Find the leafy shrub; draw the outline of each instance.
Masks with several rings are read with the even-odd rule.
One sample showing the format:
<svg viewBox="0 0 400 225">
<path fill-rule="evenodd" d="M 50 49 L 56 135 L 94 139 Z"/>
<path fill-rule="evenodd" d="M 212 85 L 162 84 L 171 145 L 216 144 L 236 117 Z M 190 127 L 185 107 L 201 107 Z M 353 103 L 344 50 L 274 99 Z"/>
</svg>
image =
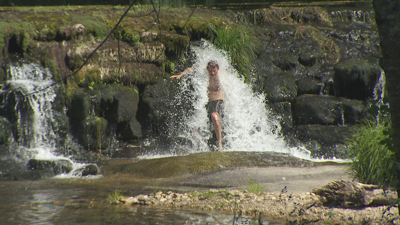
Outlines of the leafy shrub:
<svg viewBox="0 0 400 225">
<path fill-rule="evenodd" d="M 388 137 L 387 131 L 391 128 L 391 124 L 388 122 L 380 122 L 377 124 L 373 121 L 367 121 L 357 127 L 352 137 L 347 140 L 349 158 L 353 161 L 350 167 L 352 175 L 360 182 L 368 184 L 374 184 L 386 187 L 393 184 L 396 178 L 395 163 L 395 157 L 394 152 L 390 151 L 389 147 L 386 141 Z"/>
</svg>

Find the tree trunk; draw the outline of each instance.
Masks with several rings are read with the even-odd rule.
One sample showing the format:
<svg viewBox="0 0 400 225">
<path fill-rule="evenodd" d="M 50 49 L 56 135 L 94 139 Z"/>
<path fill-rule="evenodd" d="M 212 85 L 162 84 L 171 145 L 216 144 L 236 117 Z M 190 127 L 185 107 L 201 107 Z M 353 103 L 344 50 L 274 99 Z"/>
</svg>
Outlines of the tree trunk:
<svg viewBox="0 0 400 225">
<path fill-rule="evenodd" d="M 379 33 L 381 50 L 382 54 L 381 65 L 386 75 L 386 79 L 388 98 L 389 101 L 393 132 L 390 132 L 393 143 L 393 150 L 396 155 L 396 166 L 397 176 L 396 189 L 398 193 L 398 198 L 400 198 L 400 187 L 399 183 L 400 177 L 400 120 L 400 0 L 373 0 L 373 5 L 375 12 L 376 21 Z M 399 205 L 399 215 L 400 213 L 400 203 Z"/>
</svg>

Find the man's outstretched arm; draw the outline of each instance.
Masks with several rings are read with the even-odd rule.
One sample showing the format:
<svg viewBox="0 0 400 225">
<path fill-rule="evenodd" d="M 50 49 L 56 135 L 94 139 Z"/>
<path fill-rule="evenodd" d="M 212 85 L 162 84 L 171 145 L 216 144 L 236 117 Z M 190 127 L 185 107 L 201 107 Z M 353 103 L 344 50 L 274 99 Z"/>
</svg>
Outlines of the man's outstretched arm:
<svg viewBox="0 0 400 225">
<path fill-rule="evenodd" d="M 169 77 L 172 79 L 177 78 L 178 79 L 182 77 L 184 75 L 190 71 L 191 71 L 191 68 L 190 67 L 186 69 L 178 75 L 174 75 Z"/>
</svg>

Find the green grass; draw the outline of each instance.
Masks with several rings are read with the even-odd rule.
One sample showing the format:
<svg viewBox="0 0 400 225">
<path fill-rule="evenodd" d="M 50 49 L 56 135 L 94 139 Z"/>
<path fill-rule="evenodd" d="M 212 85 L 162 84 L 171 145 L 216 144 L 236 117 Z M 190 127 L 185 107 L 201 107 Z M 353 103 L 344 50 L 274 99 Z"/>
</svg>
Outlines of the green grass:
<svg viewBox="0 0 400 225">
<path fill-rule="evenodd" d="M 251 177 L 246 183 L 248 187 L 251 192 L 259 195 L 260 194 L 264 193 L 265 191 L 265 186 L 261 186 L 260 184 L 254 182 L 254 181 Z"/>
<path fill-rule="evenodd" d="M 210 24 L 210 28 L 214 31 L 216 37 L 213 41 L 214 45 L 221 49 L 226 51 L 229 55 L 231 59 L 233 65 L 243 76 L 247 81 L 250 77 L 251 73 L 251 63 L 253 58 L 257 55 L 255 54 L 257 45 L 255 39 L 251 37 L 253 32 L 248 28 L 235 26 L 229 27 L 222 26 L 218 27 L 211 26 Z"/>
<path fill-rule="evenodd" d="M 352 162 L 350 169 L 353 176 L 360 182 L 368 184 L 374 184 L 386 187 L 392 185 L 396 179 L 395 164 L 395 155 L 389 148 L 386 142 L 387 142 L 388 136 L 387 131 L 391 128 L 391 124 L 387 122 L 381 122 L 377 124 L 375 121 L 368 121 L 358 126 L 358 127 L 352 136 L 347 140 L 348 150 L 348 155 Z"/>
<path fill-rule="evenodd" d="M 119 189 L 114 191 L 110 194 L 108 195 L 107 196 L 111 203 L 112 202 L 113 202 L 121 200 L 123 197 L 123 193 L 124 195 L 125 191 Z"/>
</svg>

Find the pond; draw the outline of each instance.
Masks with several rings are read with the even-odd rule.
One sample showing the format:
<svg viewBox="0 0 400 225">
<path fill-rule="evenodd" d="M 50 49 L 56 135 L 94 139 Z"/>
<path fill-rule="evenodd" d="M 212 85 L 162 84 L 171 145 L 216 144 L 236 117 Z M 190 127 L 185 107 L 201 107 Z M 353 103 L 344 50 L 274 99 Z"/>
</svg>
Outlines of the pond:
<svg viewBox="0 0 400 225">
<path fill-rule="evenodd" d="M 142 193 L 151 193 L 154 189 L 154 180 L 146 179 L 136 179 L 126 174 L 115 174 L 116 167 L 102 167 L 104 175 L 82 178 L 64 178 L 60 177 L 46 180 L 32 180 L 0 181 L 0 219 L 5 224 L 124 224 L 250 224 L 259 224 L 258 218 L 239 216 L 231 212 L 175 208 L 155 207 L 142 205 L 134 206 L 111 205 L 107 196 L 116 190 L 124 190 L 124 195 L 133 196 Z M 263 224 L 282 224 L 282 221 L 274 221 L 263 218 Z M 110 165 L 125 163 L 130 160 L 111 160 Z"/>
</svg>

